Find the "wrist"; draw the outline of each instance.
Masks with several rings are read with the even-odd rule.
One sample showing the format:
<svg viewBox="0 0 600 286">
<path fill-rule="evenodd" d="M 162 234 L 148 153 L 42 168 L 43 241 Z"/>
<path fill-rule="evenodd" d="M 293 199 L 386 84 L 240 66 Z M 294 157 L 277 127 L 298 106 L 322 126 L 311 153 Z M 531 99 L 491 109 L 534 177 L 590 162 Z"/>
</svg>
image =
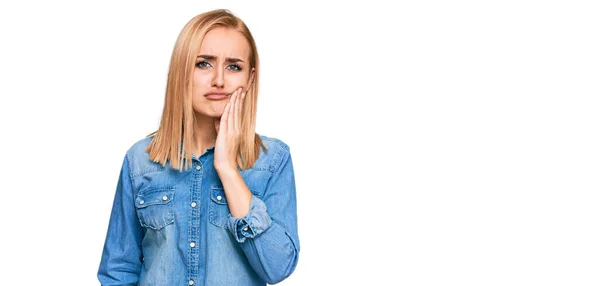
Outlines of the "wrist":
<svg viewBox="0 0 600 286">
<path fill-rule="evenodd" d="M 230 166 L 223 166 L 219 167 L 215 167 L 215 169 L 217 172 L 219 176 L 229 176 L 234 174 L 237 172 L 237 168 Z"/>
</svg>

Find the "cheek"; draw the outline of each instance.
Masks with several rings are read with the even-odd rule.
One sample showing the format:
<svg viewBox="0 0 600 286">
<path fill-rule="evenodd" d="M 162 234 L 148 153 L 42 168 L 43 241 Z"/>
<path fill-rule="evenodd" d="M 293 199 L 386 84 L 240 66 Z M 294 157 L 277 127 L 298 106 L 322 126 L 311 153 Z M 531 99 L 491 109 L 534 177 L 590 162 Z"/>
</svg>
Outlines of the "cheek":
<svg viewBox="0 0 600 286">
<path fill-rule="evenodd" d="M 194 90 L 201 89 L 205 89 L 210 88 L 211 83 L 210 78 L 210 76 L 201 74 L 202 73 L 194 73 L 193 82 L 193 86 Z"/>
<path fill-rule="evenodd" d="M 192 104 L 195 111 L 200 111 L 197 109 L 202 108 L 203 96 L 210 88 L 210 83 L 209 78 L 205 75 L 200 74 L 196 72 L 193 76 L 192 81 Z"/>
<path fill-rule="evenodd" d="M 231 75 L 230 78 L 229 84 L 233 87 L 235 87 L 246 86 L 248 79 L 249 79 L 247 75 L 243 74 L 234 74 L 236 75 Z"/>
<path fill-rule="evenodd" d="M 208 72 L 204 73 L 200 71 L 195 71 L 193 77 L 193 90 L 197 92 L 201 92 L 212 88 L 213 76 Z M 224 85 L 226 90 L 232 90 L 236 87 L 245 86 L 249 78 L 247 74 L 243 73 L 228 73 L 226 72 L 223 76 Z"/>
</svg>

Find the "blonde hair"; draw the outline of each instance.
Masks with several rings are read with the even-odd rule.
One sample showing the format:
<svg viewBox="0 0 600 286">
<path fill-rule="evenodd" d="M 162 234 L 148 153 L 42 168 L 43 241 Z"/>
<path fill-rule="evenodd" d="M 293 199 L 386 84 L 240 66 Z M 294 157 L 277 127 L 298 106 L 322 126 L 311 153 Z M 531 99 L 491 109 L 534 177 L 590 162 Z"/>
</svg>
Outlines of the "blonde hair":
<svg viewBox="0 0 600 286">
<path fill-rule="evenodd" d="M 192 78 L 198 53 L 203 39 L 210 30 L 217 27 L 231 28 L 241 33 L 248 41 L 250 47 L 249 66 L 248 71 L 255 69 L 253 81 L 247 93 L 242 112 L 240 142 L 237 164 L 242 170 L 253 167 L 260 154 L 260 146 L 266 152 L 267 150 L 260 137 L 255 131 L 259 74 L 259 60 L 256 45 L 251 33 L 243 21 L 226 9 L 219 9 L 200 14 L 191 19 L 184 27 L 177 38 L 171 58 L 167 82 L 164 106 L 159 129 L 151 133 L 147 137 L 155 135 L 145 150 L 149 155 L 150 160 L 160 163 L 164 167 L 169 159 L 171 167 L 180 171 L 188 169 L 192 164 L 192 149 L 196 142 L 193 133 L 195 129 L 195 113 L 192 106 Z"/>
</svg>

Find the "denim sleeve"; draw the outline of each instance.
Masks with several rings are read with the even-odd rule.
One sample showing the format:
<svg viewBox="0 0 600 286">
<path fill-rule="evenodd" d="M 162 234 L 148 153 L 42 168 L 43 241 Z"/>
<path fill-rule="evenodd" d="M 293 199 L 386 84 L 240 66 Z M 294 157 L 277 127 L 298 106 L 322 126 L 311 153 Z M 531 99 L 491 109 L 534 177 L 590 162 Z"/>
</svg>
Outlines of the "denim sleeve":
<svg viewBox="0 0 600 286">
<path fill-rule="evenodd" d="M 137 285 L 141 269 L 142 261 L 141 243 L 143 235 L 143 231 L 136 214 L 134 203 L 132 184 L 129 172 L 128 159 L 126 154 L 123 162 L 117 185 L 113 203 L 107 232 L 97 276 L 102 285 Z"/>
<path fill-rule="evenodd" d="M 291 156 L 288 145 L 284 145 L 279 151 L 279 162 L 276 166 L 270 180 L 267 184 L 267 188 L 262 199 L 252 195 L 251 203 L 249 212 L 243 218 L 237 218 L 230 215 L 228 222 L 228 229 L 239 243 L 255 272 L 269 284 L 275 284 L 287 278 L 296 269 L 300 247 L 297 229 L 296 195 L 294 174 Z"/>
</svg>

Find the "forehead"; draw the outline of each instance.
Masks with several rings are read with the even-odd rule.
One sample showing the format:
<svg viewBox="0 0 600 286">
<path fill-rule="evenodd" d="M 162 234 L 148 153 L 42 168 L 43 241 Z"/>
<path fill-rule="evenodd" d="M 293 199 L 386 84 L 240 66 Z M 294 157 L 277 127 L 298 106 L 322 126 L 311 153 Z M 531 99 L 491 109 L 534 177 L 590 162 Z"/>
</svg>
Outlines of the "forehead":
<svg viewBox="0 0 600 286">
<path fill-rule="evenodd" d="M 243 35 L 239 32 L 233 29 L 229 28 L 218 27 L 211 30 L 205 35 L 200 47 L 200 54 L 213 55 L 219 57 L 229 57 L 238 58 L 246 60 L 249 58 L 250 50 L 249 44 Z"/>
</svg>

